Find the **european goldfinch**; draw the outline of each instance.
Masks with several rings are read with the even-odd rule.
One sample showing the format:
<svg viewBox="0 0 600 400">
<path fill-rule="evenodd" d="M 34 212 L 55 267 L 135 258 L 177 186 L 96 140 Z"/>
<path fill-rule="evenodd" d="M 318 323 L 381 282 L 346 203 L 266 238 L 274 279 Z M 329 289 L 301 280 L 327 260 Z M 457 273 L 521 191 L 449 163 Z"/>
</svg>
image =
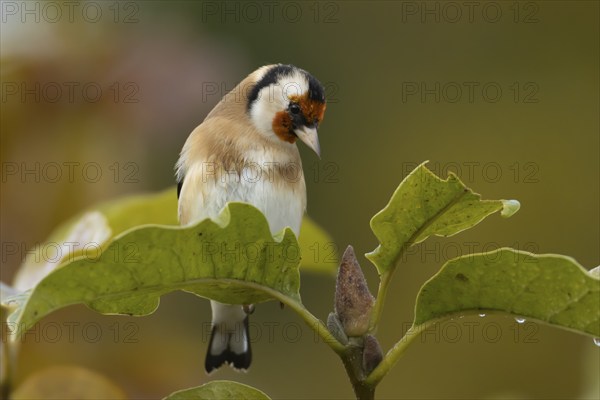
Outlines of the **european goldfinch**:
<svg viewBox="0 0 600 400">
<path fill-rule="evenodd" d="M 324 90 L 320 82 L 306 71 L 291 65 L 266 65 L 251 73 L 219 102 L 206 118 L 190 135 L 184 145 L 176 166 L 176 174 L 178 185 L 178 214 L 181 225 L 190 225 L 207 218 L 215 218 L 226 204 L 231 201 L 246 202 L 258 208 L 266 216 L 272 234 L 288 227 L 298 236 L 306 204 L 306 189 L 299 151 L 295 144 L 298 138 L 319 155 L 320 151 L 317 129 L 323 119 L 326 106 Z M 236 369 L 247 370 L 251 362 L 251 351 L 248 327 L 248 308 L 211 301 L 212 315 L 212 330 L 204 368 L 209 373 L 226 363 Z"/>
</svg>

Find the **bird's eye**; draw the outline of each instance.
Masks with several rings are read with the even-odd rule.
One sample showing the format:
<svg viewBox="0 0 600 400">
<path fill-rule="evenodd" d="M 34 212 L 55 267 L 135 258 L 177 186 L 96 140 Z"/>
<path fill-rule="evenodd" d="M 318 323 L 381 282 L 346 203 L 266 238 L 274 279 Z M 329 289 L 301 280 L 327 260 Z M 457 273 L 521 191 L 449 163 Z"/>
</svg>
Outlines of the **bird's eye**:
<svg viewBox="0 0 600 400">
<path fill-rule="evenodd" d="M 296 103 L 291 103 L 289 106 L 289 111 L 293 114 L 299 114 L 300 112 L 300 106 Z"/>
</svg>

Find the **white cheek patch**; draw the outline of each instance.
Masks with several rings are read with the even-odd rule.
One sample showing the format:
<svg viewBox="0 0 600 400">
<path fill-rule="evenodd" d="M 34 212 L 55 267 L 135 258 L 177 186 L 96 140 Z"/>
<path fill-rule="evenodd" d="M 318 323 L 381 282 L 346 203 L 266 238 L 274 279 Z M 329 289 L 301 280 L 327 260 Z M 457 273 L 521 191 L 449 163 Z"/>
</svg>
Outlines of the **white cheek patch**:
<svg viewBox="0 0 600 400">
<path fill-rule="evenodd" d="M 253 105 L 250 112 L 253 123 L 260 133 L 268 137 L 275 135 L 272 128 L 272 123 L 276 113 L 282 109 L 283 107 L 280 102 L 276 102 L 275 99 L 279 97 L 273 95 L 273 86 L 262 88 L 257 99 Z"/>
</svg>

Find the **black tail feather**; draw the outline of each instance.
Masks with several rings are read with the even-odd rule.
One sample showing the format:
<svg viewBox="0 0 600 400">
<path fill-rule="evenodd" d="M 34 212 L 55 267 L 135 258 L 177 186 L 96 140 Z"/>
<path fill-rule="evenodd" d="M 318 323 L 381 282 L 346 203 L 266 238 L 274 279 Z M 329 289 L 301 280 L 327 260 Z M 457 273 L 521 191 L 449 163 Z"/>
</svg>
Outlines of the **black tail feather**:
<svg viewBox="0 0 600 400">
<path fill-rule="evenodd" d="M 244 320 L 245 339 L 247 340 L 246 347 L 246 351 L 240 354 L 231 351 L 230 342 L 235 332 L 221 332 L 218 326 L 213 326 L 205 361 L 205 369 L 208 374 L 219 368 L 224 364 L 230 364 L 234 369 L 241 370 L 247 370 L 251 364 L 252 356 L 249 334 L 249 321 L 247 316 Z M 211 352 L 214 339 L 216 334 L 223 334 L 228 335 L 228 344 L 225 350 L 218 354 L 214 354 Z"/>
</svg>

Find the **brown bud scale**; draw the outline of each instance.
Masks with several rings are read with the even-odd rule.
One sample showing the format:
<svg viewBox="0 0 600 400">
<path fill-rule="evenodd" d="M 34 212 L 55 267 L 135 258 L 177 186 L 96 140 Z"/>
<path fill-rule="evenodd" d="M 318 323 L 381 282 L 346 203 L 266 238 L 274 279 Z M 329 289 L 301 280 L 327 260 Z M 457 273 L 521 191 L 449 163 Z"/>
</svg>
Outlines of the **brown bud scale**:
<svg viewBox="0 0 600 400">
<path fill-rule="evenodd" d="M 349 336 L 362 336 L 367 332 L 371 316 L 371 311 L 375 301 L 369 290 L 363 273 L 357 260 L 352 246 L 348 246 L 342 258 L 337 277 L 335 297 L 335 311 L 344 329 L 345 333 Z"/>
</svg>

